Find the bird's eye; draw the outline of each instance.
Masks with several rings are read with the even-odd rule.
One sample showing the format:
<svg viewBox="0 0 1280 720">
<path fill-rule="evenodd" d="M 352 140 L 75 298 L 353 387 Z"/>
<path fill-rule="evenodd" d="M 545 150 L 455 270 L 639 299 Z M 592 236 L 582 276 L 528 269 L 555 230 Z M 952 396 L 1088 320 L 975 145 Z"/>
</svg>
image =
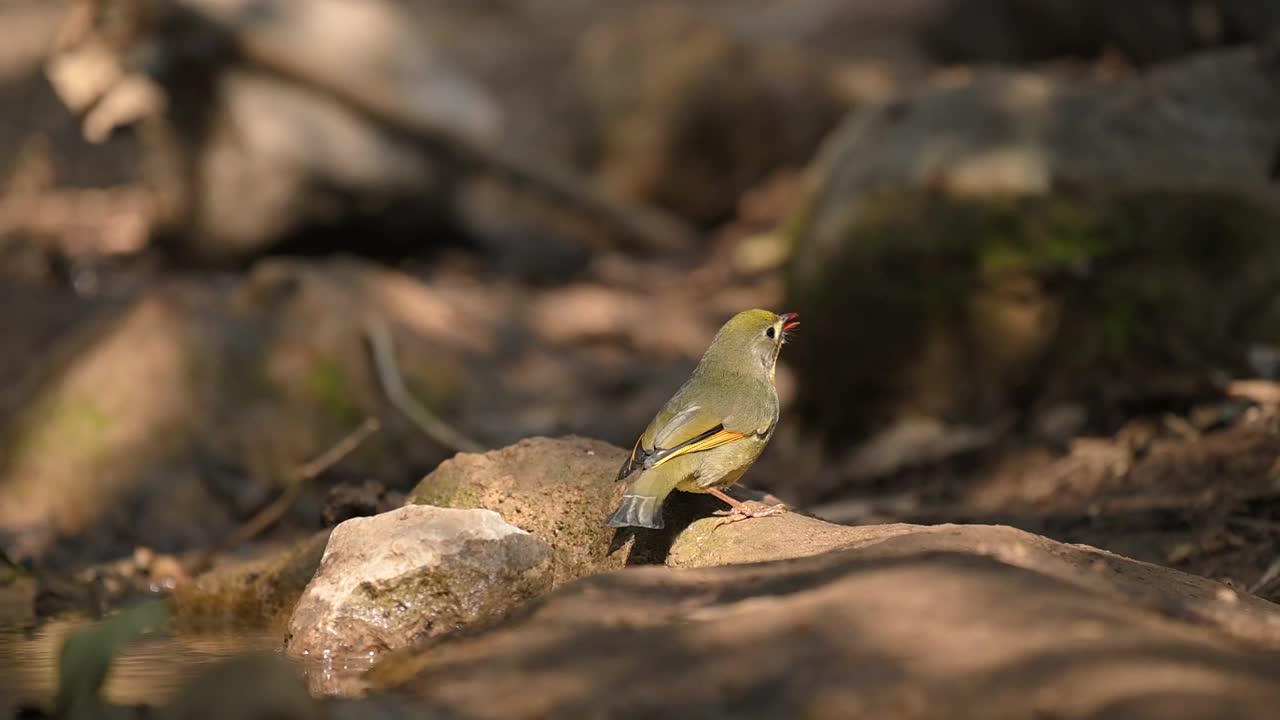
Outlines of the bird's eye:
<svg viewBox="0 0 1280 720">
<path fill-rule="evenodd" d="M 766 331 L 766 336 L 771 339 L 776 337 L 776 331 L 774 327 L 769 327 Z"/>
</svg>

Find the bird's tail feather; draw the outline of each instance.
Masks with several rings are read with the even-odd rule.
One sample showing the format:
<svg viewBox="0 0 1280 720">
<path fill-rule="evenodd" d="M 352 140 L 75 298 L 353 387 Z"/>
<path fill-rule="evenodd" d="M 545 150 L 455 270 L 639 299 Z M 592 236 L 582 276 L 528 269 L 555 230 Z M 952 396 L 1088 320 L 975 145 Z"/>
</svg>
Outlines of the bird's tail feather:
<svg viewBox="0 0 1280 720">
<path fill-rule="evenodd" d="M 654 529 L 660 529 L 664 526 L 661 514 L 662 500 L 665 498 L 633 494 L 628 494 L 623 496 L 622 500 L 617 510 L 605 521 L 606 525 L 618 528 L 632 526 Z"/>
</svg>

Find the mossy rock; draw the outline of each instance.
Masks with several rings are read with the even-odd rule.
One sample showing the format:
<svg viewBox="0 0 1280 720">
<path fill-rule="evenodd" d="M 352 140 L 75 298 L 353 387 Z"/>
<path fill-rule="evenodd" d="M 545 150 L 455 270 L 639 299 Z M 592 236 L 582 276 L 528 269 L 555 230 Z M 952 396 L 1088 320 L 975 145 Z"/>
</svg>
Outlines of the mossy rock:
<svg viewBox="0 0 1280 720">
<path fill-rule="evenodd" d="M 1261 53 L 1236 51 L 1163 68 L 1130 82 L 1074 84 L 1033 73 L 982 73 L 970 85 L 936 88 L 854 116 L 834 135 L 812 174 L 811 195 L 783 229 L 793 244 L 787 307 L 805 317 L 805 336 L 786 356 L 799 370 L 799 411 L 824 428 L 833 443 L 845 445 L 905 416 L 921 416 L 966 425 L 1014 426 L 1060 403 L 1082 403 L 1094 428 L 1109 429 L 1133 414 L 1185 404 L 1211 393 L 1221 378 L 1249 372 L 1249 348 L 1280 342 L 1280 235 L 1280 190 L 1268 180 L 1264 159 L 1273 152 L 1274 133 L 1263 127 L 1259 108 L 1280 112 L 1280 70 Z"/>
<path fill-rule="evenodd" d="M 253 560 L 217 569 L 200 576 L 191 583 L 178 588 L 173 597 L 175 626 L 188 630 L 203 630 L 228 628 L 283 627 L 299 598 L 319 566 L 331 531 L 325 530 L 284 550 Z"/>
<path fill-rule="evenodd" d="M 1049 197 L 973 200 L 909 191 L 876 195 L 873 210 L 848 230 L 847 250 L 792 292 L 792 304 L 806 319 L 806 336 L 790 356 L 802 367 L 804 405 L 828 427 L 859 432 L 871 430 L 875 419 L 909 412 L 956 421 L 993 423 L 1005 415 L 1059 402 L 1086 401 L 1099 421 L 1123 415 L 1159 398 L 1207 387 L 1214 373 L 1245 373 L 1249 344 L 1280 341 L 1280 308 L 1273 298 L 1280 283 L 1280 243 L 1270 238 L 1280 215 L 1243 199 L 1207 193 L 1176 198 L 1166 193 L 1061 193 Z M 829 398 L 858 398 L 853 416 L 848 403 L 829 404 Z"/>
<path fill-rule="evenodd" d="M 526 439 L 506 448 L 485 453 L 460 454 L 442 464 L 410 493 L 405 503 L 464 509 L 481 508 L 499 512 L 507 521 L 551 545 L 553 552 L 553 578 L 556 585 L 585 575 L 622 566 L 626 561 L 629 548 L 612 548 L 615 531 L 602 523 L 619 501 L 624 487 L 615 477 L 628 451 L 601 441 L 572 436 L 558 439 L 544 438 Z"/>
<path fill-rule="evenodd" d="M 0 314 L 0 342 L 39 341 L 26 373 L 4 372 L 15 383 L 0 413 L 0 546 L 13 557 L 40 557 L 65 545 L 85 561 L 114 559 L 141 545 L 172 554 L 220 543 L 295 477 L 298 467 L 326 451 L 372 416 L 381 420 L 381 428 L 341 461 L 334 473 L 304 488 L 310 495 L 292 509 L 294 520 L 313 523 L 327 481 L 340 472 L 404 487 L 447 456 L 448 450 L 423 439 L 422 432 L 387 404 L 366 345 L 365 322 L 382 316 L 395 339 L 395 355 L 413 392 L 432 410 L 446 417 L 466 391 L 471 375 L 457 346 L 414 319 L 441 304 L 429 288 L 408 276 L 354 260 L 262 262 L 235 284 L 183 277 L 107 307 L 81 306 L 85 319 L 46 339 L 28 324 L 55 322 L 35 309 L 57 298 L 9 291 Z"/>
</svg>

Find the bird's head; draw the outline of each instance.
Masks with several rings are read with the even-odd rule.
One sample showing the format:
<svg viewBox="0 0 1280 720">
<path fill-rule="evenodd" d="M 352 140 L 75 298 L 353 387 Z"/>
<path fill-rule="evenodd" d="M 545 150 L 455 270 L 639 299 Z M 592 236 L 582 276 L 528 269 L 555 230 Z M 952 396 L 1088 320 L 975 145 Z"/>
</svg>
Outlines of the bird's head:
<svg viewBox="0 0 1280 720">
<path fill-rule="evenodd" d="M 704 358 L 717 363 L 727 363 L 744 371 L 762 369 L 772 377 L 781 347 L 799 326 L 798 315 L 794 313 L 777 313 L 760 309 L 753 309 L 738 313 L 719 330 Z"/>
</svg>

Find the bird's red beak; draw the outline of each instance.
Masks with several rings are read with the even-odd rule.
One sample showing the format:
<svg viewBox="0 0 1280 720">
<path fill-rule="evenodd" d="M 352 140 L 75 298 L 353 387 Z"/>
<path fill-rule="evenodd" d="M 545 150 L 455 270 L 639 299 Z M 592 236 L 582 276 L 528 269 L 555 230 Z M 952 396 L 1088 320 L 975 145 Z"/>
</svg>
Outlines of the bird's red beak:
<svg viewBox="0 0 1280 720">
<path fill-rule="evenodd" d="M 780 316 L 783 323 L 782 328 L 784 332 L 791 331 L 799 327 L 798 314 L 796 313 L 784 313 Z"/>
</svg>

